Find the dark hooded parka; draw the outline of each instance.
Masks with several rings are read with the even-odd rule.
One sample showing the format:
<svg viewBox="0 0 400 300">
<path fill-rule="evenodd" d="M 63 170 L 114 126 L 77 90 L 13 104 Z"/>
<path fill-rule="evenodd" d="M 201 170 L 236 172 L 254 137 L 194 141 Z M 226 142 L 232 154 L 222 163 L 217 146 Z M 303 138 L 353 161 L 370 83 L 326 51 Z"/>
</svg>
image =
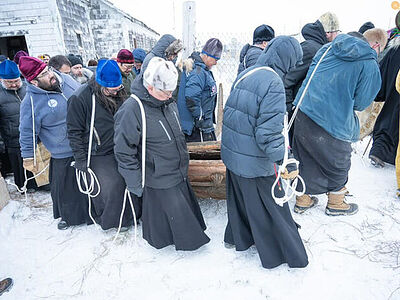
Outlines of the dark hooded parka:
<svg viewBox="0 0 400 300">
<path fill-rule="evenodd" d="M 303 51 L 303 55 L 302 62 L 300 63 L 286 74 L 284 81 L 286 97 L 287 110 L 290 118 L 292 114 L 293 102 L 300 87 L 307 74 L 307 72 L 311 64 L 313 58 L 317 52 L 322 46 L 328 42 L 325 31 L 321 22 L 317 20 L 316 22 L 307 24 L 303 27 L 301 32 L 305 40 L 300 44 Z"/>
<path fill-rule="evenodd" d="M 88 83 L 82 86 L 72 95 L 68 102 L 67 125 L 67 133 L 71 148 L 74 154 L 75 164 L 87 165 L 90 130 L 90 122 L 92 114 L 92 94 L 95 94 L 95 114 L 90 167 L 99 181 L 100 187 L 100 194 L 92 199 L 92 215 L 97 223 L 105 230 L 112 228 L 118 228 L 122 209 L 125 189 L 125 184 L 124 180 L 118 171 L 113 149 L 114 145 L 113 139 L 114 135 L 114 115 L 122 103 L 122 98 L 115 98 L 115 105 L 106 105 L 105 100 L 100 100 L 101 95 L 97 95 L 102 92 L 97 88 L 95 93 L 95 87 L 96 83 L 93 77 Z M 131 209 L 128 203 L 125 209 L 122 226 L 126 227 L 133 225 Z M 140 206 L 136 197 L 133 198 L 137 218 L 139 218 L 141 213 Z"/>
<path fill-rule="evenodd" d="M 271 188 L 275 179 L 274 172 L 274 164 L 283 159 L 285 148 L 282 132 L 285 112 L 285 94 L 282 79 L 288 71 L 300 61 L 302 56 L 302 51 L 298 42 L 293 37 L 279 36 L 271 41 L 260 56 L 256 65 L 247 69 L 239 75 L 234 83 L 229 97 L 225 106 L 222 135 L 221 152 L 222 159 L 227 168 L 227 194 L 228 222 L 225 232 L 224 242 L 235 245 L 237 251 L 243 251 L 255 244 L 261 260 L 262 266 L 266 268 L 273 268 L 287 262 L 290 267 L 305 267 L 308 263 L 308 258 L 299 234 L 297 225 L 292 218 L 287 202 L 281 207 L 274 202 L 271 193 Z M 259 70 L 245 78 L 246 74 L 260 67 L 267 67 L 273 70 Z M 282 197 L 282 191 L 275 190 L 276 196 Z"/>
<path fill-rule="evenodd" d="M 131 97 L 126 100 L 115 115 L 115 125 L 114 148 L 119 170 L 125 180 L 128 190 L 138 196 L 142 196 L 143 202 L 142 224 L 143 228 L 143 238 L 147 240 L 149 244 L 158 249 L 174 244 L 177 250 L 194 250 L 207 243 L 209 239 L 204 232 L 206 227 L 198 204 L 188 179 L 188 170 L 189 158 L 184 135 L 181 130 L 180 126 L 177 106 L 172 97 L 164 102 L 152 97 L 143 85 L 143 79 L 133 82 L 132 91 L 141 101 L 145 110 L 146 124 L 145 185 L 142 189 L 142 138 L 143 128 L 141 111 L 138 103 Z"/>
<path fill-rule="evenodd" d="M 390 164 L 394 165 L 399 138 L 399 106 L 400 96 L 395 88 L 395 84 L 397 73 L 400 68 L 400 36 L 392 40 L 388 46 L 386 54 L 380 62 L 380 70 L 382 78 L 382 86 L 375 100 L 379 102 L 385 102 L 381 111 L 377 118 L 373 132 L 373 144 L 369 155 L 373 155 Z"/>
</svg>

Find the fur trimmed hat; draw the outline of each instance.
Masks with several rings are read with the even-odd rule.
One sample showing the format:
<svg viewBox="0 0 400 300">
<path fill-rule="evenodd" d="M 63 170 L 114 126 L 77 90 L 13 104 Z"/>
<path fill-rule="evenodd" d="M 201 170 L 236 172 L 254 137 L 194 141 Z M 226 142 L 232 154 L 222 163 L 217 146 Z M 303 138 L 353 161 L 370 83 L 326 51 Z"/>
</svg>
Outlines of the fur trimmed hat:
<svg viewBox="0 0 400 300">
<path fill-rule="evenodd" d="M 20 77 L 20 72 L 17 65 L 14 61 L 6 60 L 0 63 L 0 79 L 16 79 Z"/>
<path fill-rule="evenodd" d="M 44 62 L 37 58 L 28 56 L 21 56 L 19 60 L 19 67 L 20 71 L 25 78 L 29 82 L 36 78 L 46 67 L 47 66 Z"/>
<path fill-rule="evenodd" d="M 340 30 L 339 25 L 339 21 L 337 17 L 334 13 L 328 12 L 320 16 L 320 18 L 318 19 L 322 24 L 325 32 L 333 32 L 338 31 Z"/>
<path fill-rule="evenodd" d="M 178 78 L 178 72 L 174 65 L 172 61 L 167 61 L 159 57 L 153 57 L 150 61 L 143 75 L 143 83 L 146 83 L 160 90 L 167 91 L 174 91 L 176 87 Z"/>
<path fill-rule="evenodd" d="M 98 65 L 96 69 L 96 82 L 102 86 L 105 87 L 110 88 L 114 88 L 120 86 L 122 83 L 122 76 L 118 65 L 116 61 L 110 59 L 106 60 L 107 59 L 101 59 L 103 60 L 99 60 Z"/>
<path fill-rule="evenodd" d="M 117 62 L 122 63 L 128 63 L 133 64 L 134 62 L 134 58 L 132 52 L 127 49 L 122 49 L 118 52 L 117 57 Z"/>
<path fill-rule="evenodd" d="M 263 25 L 258 26 L 254 31 L 253 34 L 253 44 L 260 43 L 265 42 L 263 41 L 268 41 L 272 40 L 275 36 L 275 34 L 274 30 L 271 26 L 263 24 Z"/>
<path fill-rule="evenodd" d="M 178 39 L 174 41 L 166 48 L 165 53 L 165 55 L 168 59 L 168 56 L 174 55 L 178 55 L 178 54 L 183 48 L 183 42 L 182 44 L 181 40 Z"/>
<path fill-rule="evenodd" d="M 202 50 L 202 53 L 213 58 L 217 60 L 219 60 L 221 57 L 223 46 L 220 40 L 216 38 L 210 38 L 205 44 Z"/>
</svg>

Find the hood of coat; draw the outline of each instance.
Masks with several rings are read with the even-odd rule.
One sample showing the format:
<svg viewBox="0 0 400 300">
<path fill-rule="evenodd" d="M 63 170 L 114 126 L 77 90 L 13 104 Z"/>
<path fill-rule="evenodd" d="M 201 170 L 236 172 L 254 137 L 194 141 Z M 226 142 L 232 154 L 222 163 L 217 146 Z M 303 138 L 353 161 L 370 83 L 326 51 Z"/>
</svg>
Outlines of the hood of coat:
<svg viewBox="0 0 400 300">
<path fill-rule="evenodd" d="M 165 58 L 165 51 L 171 43 L 175 41 L 176 39 L 175 37 L 169 34 L 165 34 L 160 38 L 154 47 L 151 51 L 154 55 L 163 58 Z"/>
<path fill-rule="evenodd" d="M 323 45 L 329 42 L 327 40 L 325 31 L 322 24 L 318 19 L 316 22 L 307 24 L 303 27 L 301 32 L 305 40 L 312 40 L 322 45 Z"/>
<path fill-rule="evenodd" d="M 169 99 L 164 101 L 161 101 L 157 99 L 150 95 L 146 88 L 145 88 L 143 84 L 143 80 L 142 78 L 139 80 L 135 80 L 132 85 L 131 88 L 131 92 L 136 95 L 139 99 L 147 104 L 152 107 L 162 107 L 169 104 L 175 100 L 172 98 Z"/>
<path fill-rule="evenodd" d="M 266 66 L 270 67 L 279 75 L 282 80 L 289 70 L 294 67 L 302 61 L 303 52 L 300 45 L 296 39 L 292 37 L 286 36 L 278 36 L 269 42 L 268 46 L 264 49 L 257 61 L 257 66 Z"/>
<path fill-rule="evenodd" d="M 333 53 L 336 57 L 342 60 L 347 61 L 351 61 L 371 59 L 377 59 L 377 54 L 370 46 L 367 42 L 361 39 L 345 34 L 340 34 L 335 38 L 331 44 Z"/>
<path fill-rule="evenodd" d="M 250 47 L 250 44 L 247 44 L 243 46 L 240 52 L 240 62 L 244 62 L 243 61 Z"/>
</svg>

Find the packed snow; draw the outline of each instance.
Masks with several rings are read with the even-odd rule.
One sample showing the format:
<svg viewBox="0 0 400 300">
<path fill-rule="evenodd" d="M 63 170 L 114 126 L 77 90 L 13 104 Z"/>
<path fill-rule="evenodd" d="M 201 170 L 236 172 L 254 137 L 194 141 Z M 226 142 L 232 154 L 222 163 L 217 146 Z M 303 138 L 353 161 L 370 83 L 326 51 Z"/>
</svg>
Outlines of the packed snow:
<svg viewBox="0 0 400 300">
<path fill-rule="evenodd" d="M 193 252 L 175 251 L 173 245 L 158 251 L 142 240 L 140 224 L 136 244 L 133 230 L 121 234 L 113 244 L 115 229 L 105 232 L 94 226 L 77 226 L 61 232 L 57 228 L 57 220 L 53 220 L 50 195 L 46 193 L 29 194 L 27 200 L 10 186 L 12 200 L 0 213 L 0 278 L 13 277 L 15 286 L 1 299 L 214 299 L 375 299 L 400 299 L 400 202 L 396 197 L 395 169 L 392 165 L 380 170 L 370 165 L 366 155 L 362 157 L 367 140 L 354 145 L 348 188 L 352 196 L 347 200 L 358 203 L 360 210 L 355 216 L 329 217 L 325 215 L 326 195 L 319 195 L 320 202 L 317 207 L 301 215 L 293 214 L 295 219 L 302 227 L 300 231 L 309 256 L 309 265 L 304 269 L 290 269 L 286 264 L 271 270 L 262 269 L 255 246 L 241 253 L 224 247 L 223 236 L 227 219 L 225 201 L 199 200 L 208 228 L 206 232 L 211 239 L 210 243 Z M 290 205 L 292 210 L 294 203 L 292 199 Z"/>
</svg>

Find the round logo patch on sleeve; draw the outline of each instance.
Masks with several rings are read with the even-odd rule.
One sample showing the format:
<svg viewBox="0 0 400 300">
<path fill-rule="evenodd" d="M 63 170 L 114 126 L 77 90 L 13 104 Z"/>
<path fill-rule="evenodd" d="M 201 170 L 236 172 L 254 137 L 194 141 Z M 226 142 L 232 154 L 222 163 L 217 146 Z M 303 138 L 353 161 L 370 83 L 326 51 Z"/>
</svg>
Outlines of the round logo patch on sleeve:
<svg viewBox="0 0 400 300">
<path fill-rule="evenodd" d="M 50 99 L 48 102 L 48 106 L 52 108 L 56 107 L 58 104 L 57 100 L 53 99 Z"/>
</svg>

